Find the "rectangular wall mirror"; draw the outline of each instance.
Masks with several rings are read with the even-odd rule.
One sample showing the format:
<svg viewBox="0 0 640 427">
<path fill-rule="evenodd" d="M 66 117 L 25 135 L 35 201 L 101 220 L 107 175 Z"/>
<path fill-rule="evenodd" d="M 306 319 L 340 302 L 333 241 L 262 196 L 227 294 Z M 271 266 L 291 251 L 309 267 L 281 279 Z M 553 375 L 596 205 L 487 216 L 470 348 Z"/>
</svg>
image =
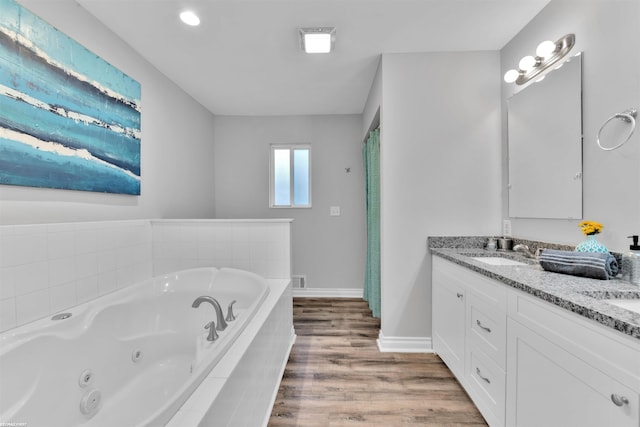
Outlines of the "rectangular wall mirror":
<svg viewBox="0 0 640 427">
<path fill-rule="evenodd" d="M 516 218 L 554 218 L 577 219 L 582 218 L 582 54 L 577 54 L 564 63 L 561 67 L 550 72 L 540 81 L 531 84 L 509 98 L 507 102 L 508 112 L 509 216 Z"/>
</svg>

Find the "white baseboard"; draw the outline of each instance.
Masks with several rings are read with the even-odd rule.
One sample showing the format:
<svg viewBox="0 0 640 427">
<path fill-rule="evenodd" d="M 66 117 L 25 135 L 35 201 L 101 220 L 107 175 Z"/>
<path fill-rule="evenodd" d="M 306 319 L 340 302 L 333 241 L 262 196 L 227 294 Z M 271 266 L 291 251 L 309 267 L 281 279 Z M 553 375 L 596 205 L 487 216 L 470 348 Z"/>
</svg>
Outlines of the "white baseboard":
<svg viewBox="0 0 640 427">
<path fill-rule="evenodd" d="M 363 298 L 363 289 L 331 288 L 293 288 L 293 297 L 334 298 Z"/>
<path fill-rule="evenodd" d="M 390 352 L 413 353 L 432 353 L 433 351 L 432 342 L 430 337 L 385 337 L 381 330 L 377 342 L 378 348 L 380 352 Z"/>
</svg>

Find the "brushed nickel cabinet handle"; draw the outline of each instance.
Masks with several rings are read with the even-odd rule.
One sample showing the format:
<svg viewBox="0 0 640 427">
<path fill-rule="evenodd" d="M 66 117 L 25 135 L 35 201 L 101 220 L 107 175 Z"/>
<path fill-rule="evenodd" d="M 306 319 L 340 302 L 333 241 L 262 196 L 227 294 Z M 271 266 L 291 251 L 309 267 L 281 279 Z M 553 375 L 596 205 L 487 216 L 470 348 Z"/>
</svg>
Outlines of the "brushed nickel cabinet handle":
<svg viewBox="0 0 640 427">
<path fill-rule="evenodd" d="M 613 403 L 617 406 L 621 407 L 621 406 L 629 404 L 629 399 L 624 396 L 620 396 L 616 394 L 611 394 L 611 399 Z"/>
<path fill-rule="evenodd" d="M 463 293 L 457 293 L 456 296 L 457 294 L 457 298 L 462 299 L 464 295 Z"/>
<path fill-rule="evenodd" d="M 483 380 L 489 384 L 491 383 L 490 379 L 486 377 L 483 376 L 479 368 L 477 366 L 476 368 L 476 372 L 479 377 Z M 613 399 L 613 394 L 612 397 Z"/>
<path fill-rule="evenodd" d="M 480 320 L 476 320 L 477 326 L 482 329 L 489 333 L 491 333 L 491 329 L 489 327 L 483 326 Z"/>
</svg>

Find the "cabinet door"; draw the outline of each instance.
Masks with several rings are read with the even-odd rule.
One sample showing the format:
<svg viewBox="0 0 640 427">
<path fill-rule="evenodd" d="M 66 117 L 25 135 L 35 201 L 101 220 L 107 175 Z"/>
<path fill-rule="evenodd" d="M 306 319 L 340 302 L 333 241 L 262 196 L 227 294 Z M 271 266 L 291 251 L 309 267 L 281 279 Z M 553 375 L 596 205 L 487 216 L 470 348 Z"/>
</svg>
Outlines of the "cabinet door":
<svg viewBox="0 0 640 427">
<path fill-rule="evenodd" d="M 445 362 L 453 373 L 460 378 L 464 377 L 465 326 L 465 288 L 449 272 L 448 265 L 442 264 L 446 262 L 434 258 L 432 282 L 432 323 L 433 329 L 432 338 L 433 349 Z"/>
<path fill-rule="evenodd" d="M 581 427 L 622 427 L 639 425 L 638 413 L 639 395 L 575 356 L 514 320 L 508 319 L 508 349 L 507 364 L 508 368 L 507 393 L 507 426 Z"/>
</svg>

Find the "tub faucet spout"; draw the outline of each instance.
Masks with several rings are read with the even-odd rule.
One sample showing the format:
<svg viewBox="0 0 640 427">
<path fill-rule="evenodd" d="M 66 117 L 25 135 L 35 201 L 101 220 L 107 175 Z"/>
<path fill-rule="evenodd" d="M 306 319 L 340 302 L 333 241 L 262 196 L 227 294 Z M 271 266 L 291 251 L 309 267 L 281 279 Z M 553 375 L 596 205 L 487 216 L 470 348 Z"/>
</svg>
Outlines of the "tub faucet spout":
<svg viewBox="0 0 640 427">
<path fill-rule="evenodd" d="M 218 331 L 222 331 L 226 329 L 227 325 L 222 309 L 219 303 L 215 298 L 208 296 L 200 296 L 193 301 L 192 308 L 198 308 L 202 302 L 207 302 L 211 304 L 215 310 L 217 319 L 216 328 Z"/>
</svg>

